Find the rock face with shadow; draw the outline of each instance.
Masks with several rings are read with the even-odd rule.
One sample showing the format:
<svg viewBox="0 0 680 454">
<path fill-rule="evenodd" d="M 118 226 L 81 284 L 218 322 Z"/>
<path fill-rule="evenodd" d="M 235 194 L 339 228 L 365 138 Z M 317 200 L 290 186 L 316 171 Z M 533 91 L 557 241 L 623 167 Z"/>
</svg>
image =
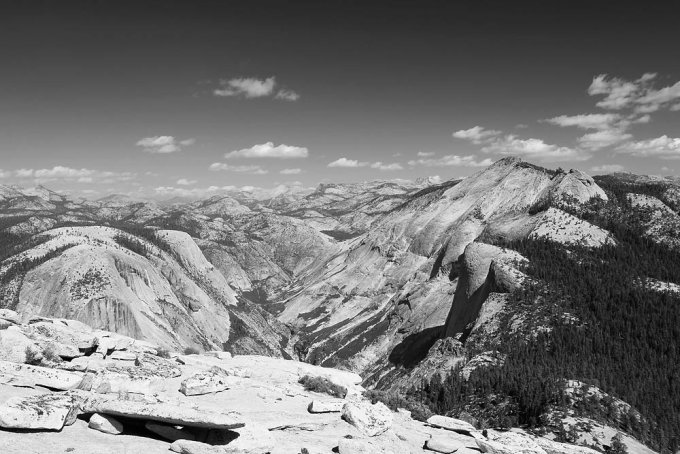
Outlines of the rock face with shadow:
<svg viewBox="0 0 680 454">
<path fill-rule="evenodd" d="M 439 338 L 449 336 L 465 342 L 482 313 L 491 322 L 496 309 L 484 304 L 490 297 L 497 306 L 502 303 L 497 296 L 519 284 L 522 276 L 513 261 L 522 261 L 518 254 L 483 243 L 483 238 L 518 239 L 540 235 L 554 241 L 566 241 L 566 236 L 549 235 L 547 226 L 560 211 L 596 198 L 607 199 L 606 194 L 590 177 L 578 171 L 564 172 L 547 170 L 514 158 L 506 158 L 463 180 L 451 181 L 419 191 L 372 223 L 370 232 L 340 244 L 337 252 L 331 259 L 311 266 L 282 291 L 284 309 L 279 315 L 280 320 L 297 328 L 295 341 L 302 359 L 319 364 L 342 365 L 365 374 L 368 382 L 383 387 L 400 386 L 407 383 L 410 371 L 423 359 Z M 590 234 L 585 222 L 583 228 L 575 229 L 568 241 L 581 241 L 580 235 Z"/>
</svg>

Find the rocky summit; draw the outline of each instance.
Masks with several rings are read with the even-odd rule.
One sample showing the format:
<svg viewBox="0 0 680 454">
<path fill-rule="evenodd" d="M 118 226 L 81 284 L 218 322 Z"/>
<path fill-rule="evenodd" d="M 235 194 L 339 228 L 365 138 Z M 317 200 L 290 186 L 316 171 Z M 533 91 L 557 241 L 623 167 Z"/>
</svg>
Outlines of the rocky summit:
<svg viewBox="0 0 680 454">
<path fill-rule="evenodd" d="M 507 157 L 464 179 L 323 184 L 315 189 L 259 196 L 235 191 L 201 200 L 177 200 L 165 203 L 113 196 L 95 201 L 76 199 L 41 188 L 0 187 L 0 443 L 4 452 L 31 453 L 375 453 L 595 453 L 624 448 L 631 453 L 669 452 L 678 443 L 677 332 L 680 280 L 677 270 L 680 192 L 677 180 L 618 174 L 593 178 L 578 170 L 549 169 Z"/>
</svg>

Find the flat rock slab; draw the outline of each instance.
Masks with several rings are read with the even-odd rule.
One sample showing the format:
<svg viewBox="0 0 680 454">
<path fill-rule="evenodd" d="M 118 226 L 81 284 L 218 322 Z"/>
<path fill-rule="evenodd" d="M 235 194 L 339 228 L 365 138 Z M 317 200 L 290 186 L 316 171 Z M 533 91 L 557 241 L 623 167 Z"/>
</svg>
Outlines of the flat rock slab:
<svg viewBox="0 0 680 454">
<path fill-rule="evenodd" d="M 439 415 L 434 415 L 427 420 L 427 423 L 432 426 L 441 428 L 461 433 L 469 434 L 476 431 L 475 427 L 468 423 L 464 421 L 453 418 L 448 417 Z"/>
<path fill-rule="evenodd" d="M 459 440 L 440 436 L 435 436 L 427 441 L 425 446 L 427 450 L 428 450 L 440 453 L 449 454 L 459 451 L 462 448 L 466 448 L 465 443 Z"/>
<path fill-rule="evenodd" d="M 308 413 L 324 413 L 341 412 L 345 402 L 344 400 L 329 401 L 325 401 L 313 400 L 308 407 Z"/>
<path fill-rule="evenodd" d="M 223 413 L 170 403 L 124 400 L 113 399 L 104 397 L 94 397 L 87 400 L 83 406 L 83 411 L 87 413 L 97 413 L 162 422 L 167 424 L 205 428 L 226 429 L 234 429 L 244 427 L 240 414 L 233 412 Z"/>
<path fill-rule="evenodd" d="M 84 375 L 81 373 L 63 370 L 23 364 L 19 364 L 6 361 L 0 361 L 0 375 L 12 376 L 37 385 L 58 390 L 66 390 L 74 388 L 82 381 Z"/>
<path fill-rule="evenodd" d="M 60 430 L 66 425 L 72 424 L 77 416 L 80 401 L 76 395 L 51 393 L 34 396 L 9 398 L 0 408 L 0 427 L 9 429 Z"/>
<path fill-rule="evenodd" d="M 90 428 L 101 432 L 116 435 L 123 433 L 123 425 L 119 421 L 112 417 L 108 415 L 94 414 L 90 419 L 88 426 Z"/>
</svg>

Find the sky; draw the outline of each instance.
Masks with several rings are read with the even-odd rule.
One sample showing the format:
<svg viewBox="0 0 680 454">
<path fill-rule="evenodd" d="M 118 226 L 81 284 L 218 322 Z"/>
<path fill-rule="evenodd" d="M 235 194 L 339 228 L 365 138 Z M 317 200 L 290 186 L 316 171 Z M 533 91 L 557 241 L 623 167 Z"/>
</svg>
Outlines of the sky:
<svg viewBox="0 0 680 454">
<path fill-rule="evenodd" d="M 115 0 L 3 0 L 0 4 L 0 184 L 48 187 L 94 198 L 116 193 L 161 197 L 210 195 L 235 188 L 313 187 L 322 182 L 345 182 L 437 176 L 443 180 L 466 176 L 509 154 L 546 167 L 578 168 L 592 174 L 626 171 L 643 174 L 676 175 L 680 174 L 680 12 L 676 2 L 649 2 L 627 6 L 631 2 L 461 1 L 301 1 Z"/>
</svg>

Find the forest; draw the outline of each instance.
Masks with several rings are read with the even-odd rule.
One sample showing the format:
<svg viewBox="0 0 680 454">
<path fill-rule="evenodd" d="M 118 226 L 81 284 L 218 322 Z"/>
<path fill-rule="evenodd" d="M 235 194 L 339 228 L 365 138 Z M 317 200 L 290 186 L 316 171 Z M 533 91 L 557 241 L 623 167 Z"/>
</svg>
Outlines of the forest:
<svg viewBox="0 0 680 454">
<path fill-rule="evenodd" d="M 595 385 L 603 391 L 632 405 L 628 412 L 623 412 L 612 403 L 609 407 L 582 405 L 579 410 L 585 415 L 614 425 L 663 453 L 675 453 L 680 447 L 680 315 L 680 296 L 677 292 L 661 290 L 649 285 L 650 279 L 680 284 L 680 253 L 645 237 L 641 226 L 645 216 L 626 216 L 625 188 L 608 188 L 609 201 L 596 201 L 574 213 L 612 232 L 618 244 L 598 248 L 568 247 L 545 240 L 500 241 L 498 245 L 518 251 L 530 260 L 525 271 L 532 281 L 510 295 L 510 304 L 555 306 L 574 316 L 577 321 L 554 317 L 549 333 L 509 336 L 495 346 L 507 358 L 501 366 L 476 369 L 466 381 L 454 370 L 444 378 L 436 377 L 411 392 L 436 412 L 456 414 L 475 411 L 488 424 L 504 426 L 519 425 L 534 427 L 545 425 L 546 413 L 565 406 L 565 379 L 578 380 Z M 653 194 L 660 194 L 659 188 L 653 188 Z"/>
</svg>

